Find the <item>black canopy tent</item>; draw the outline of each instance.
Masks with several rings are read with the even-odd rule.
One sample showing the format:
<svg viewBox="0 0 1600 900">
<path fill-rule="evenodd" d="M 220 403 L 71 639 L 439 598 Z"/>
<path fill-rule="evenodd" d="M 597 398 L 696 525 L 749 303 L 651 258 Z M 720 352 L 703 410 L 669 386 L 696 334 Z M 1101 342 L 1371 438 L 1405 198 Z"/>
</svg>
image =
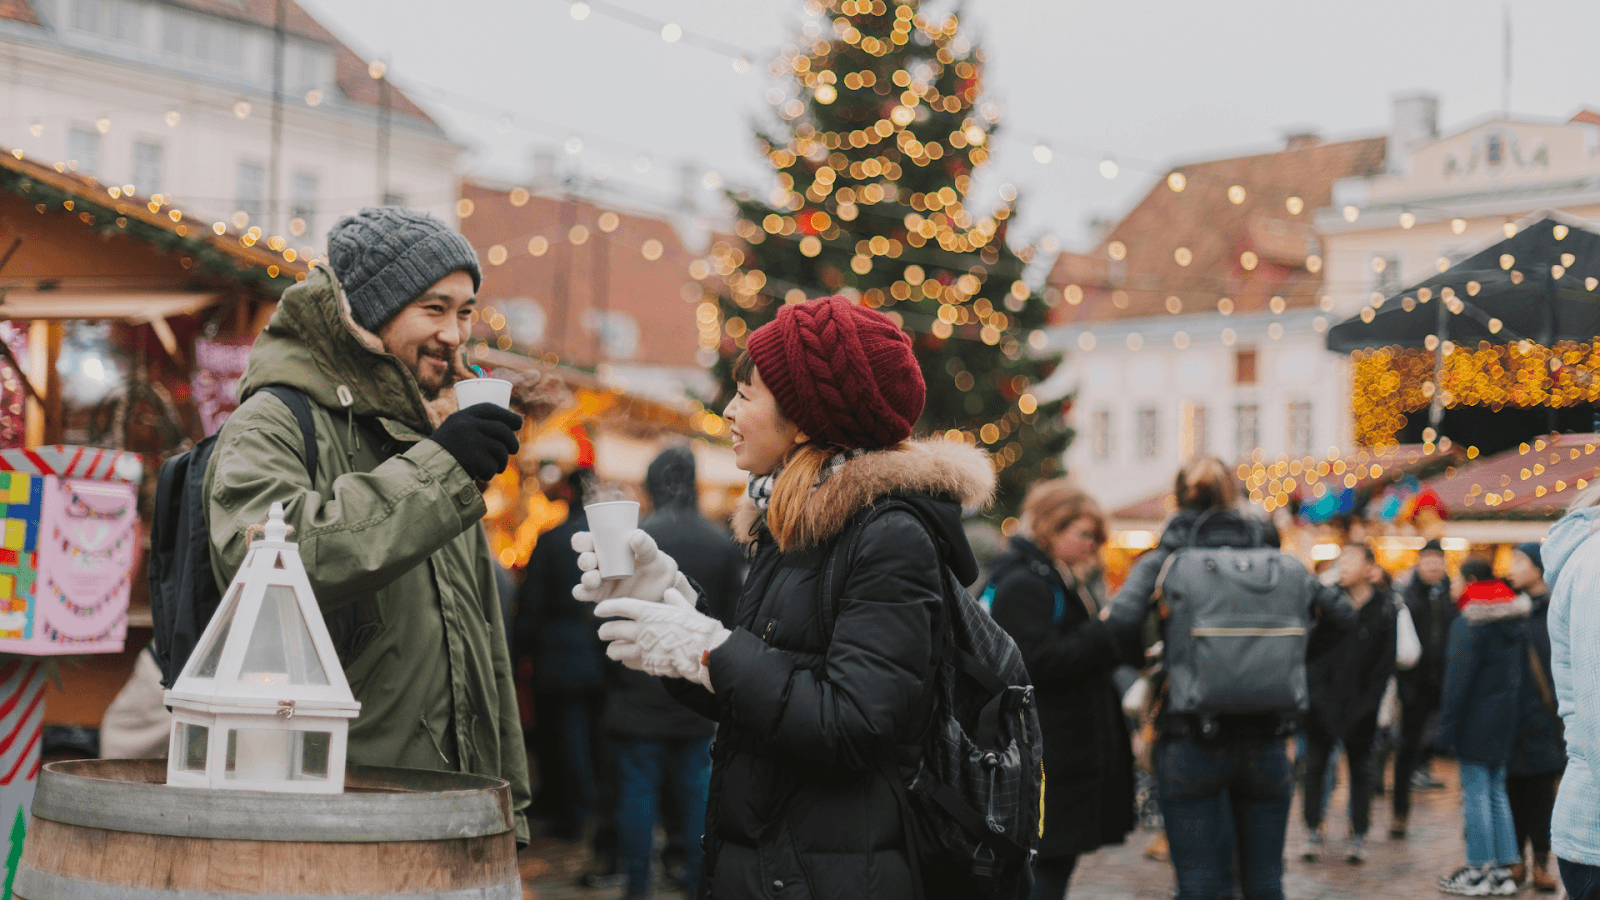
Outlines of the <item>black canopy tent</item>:
<svg viewBox="0 0 1600 900">
<path fill-rule="evenodd" d="M 1481 250 L 1439 274 L 1412 285 L 1330 329 L 1326 344 L 1331 351 L 1345 353 L 1388 347 L 1442 352 L 1444 342 L 1475 348 L 1481 343 L 1506 344 L 1527 340 L 1548 347 L 1564 342 L 1590 343 L 1600 336 L 1600 233 L 1555 215 L 1545 214 L 1521 225 L 1514 235 Z M 1464 405 L 1446 409 L 1435 402 L 1432 418 L 1411 415 L 1399 440 L 1419 440 L 1424 427 L 1434 425 L 1441 434 L 1491 453 L 1538 433 L 1594 430 L 1594 407 L 1584 402 L 1573 406 L 1493 409 Z"/>
</svg>

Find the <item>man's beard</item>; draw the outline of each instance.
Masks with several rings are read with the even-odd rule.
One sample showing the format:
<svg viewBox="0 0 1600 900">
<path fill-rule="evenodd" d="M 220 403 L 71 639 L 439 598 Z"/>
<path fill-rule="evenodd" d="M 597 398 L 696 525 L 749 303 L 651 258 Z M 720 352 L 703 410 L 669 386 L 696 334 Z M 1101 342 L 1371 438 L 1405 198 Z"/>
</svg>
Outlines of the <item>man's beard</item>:
<svg viewBox="0 0 1600 900">
<path fill-rule="evenodd" d="M 453 385 L 457 378 L 453 355 L 448 351 L 441 351 L 425 349 L 419 349 L 416 363 L 412 367 L 413 375 L 425 400 L 434 401 L 444 389 Z M 425 379 L 422 373 L 424 359 L 440 359 L 447 365 L 437 379 Z"/>
</svg>

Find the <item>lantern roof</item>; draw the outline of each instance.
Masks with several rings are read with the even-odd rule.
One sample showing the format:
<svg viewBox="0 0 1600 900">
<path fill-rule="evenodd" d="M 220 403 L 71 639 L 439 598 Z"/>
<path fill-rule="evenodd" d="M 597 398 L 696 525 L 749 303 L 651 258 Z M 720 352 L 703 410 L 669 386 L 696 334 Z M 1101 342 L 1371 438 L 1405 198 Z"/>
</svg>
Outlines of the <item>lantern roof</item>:
<svg viewBox="0 0 1600 900">
<path fill-rule="evenodd" d="M 275 710 L 285 706 L 327 714 L 354 717 L 359 711 L 343 672 L 295 543 L 289 542 L 281 503 L 272 503 L 263 537 L 252 541 L 247 555 L 167 698 L 169 704 L 188 706 L 203 705 L 213 711 L 256 707 Z"/>
</svg>

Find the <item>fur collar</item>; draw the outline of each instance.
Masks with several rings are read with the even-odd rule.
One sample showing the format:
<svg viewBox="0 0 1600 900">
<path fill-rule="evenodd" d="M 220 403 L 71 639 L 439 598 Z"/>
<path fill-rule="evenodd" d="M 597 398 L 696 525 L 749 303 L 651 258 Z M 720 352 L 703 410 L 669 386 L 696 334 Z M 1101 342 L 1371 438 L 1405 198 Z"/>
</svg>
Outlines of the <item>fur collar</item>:
<svg viewBox="0 0 1600 900">
<path fill-rule="evenodd" d="M 379 336 L 366 329 L 354 320 L 349 300 L 343 287 L 339 285 L 337 294 L 340 318 L 364 348 L 376 354 L 390 356 Z M 454 390 L 443 390 L 432 400 L 421 398 L 432 428 L 436 428 L 450 415 L 457 411 L 458 406 Z M 464 342 L 453 361 L 454 372 L 457 380 L 478 377 L 466 364 L 466 346 Z"/>
<path fill-rule="evenodd" d="M 814 491 L 802 512 L 799 548 L 823 544 L 841 531 L 852 516 L 881 499 L 896 494 L 949 495 L 965 507 L 984 507 L 992 500 L 997 479 L 988 453 L 978 447 L 940 437 L 902 442 L 894 448 L 871 452 L 849 461 Z M 760 513 L 747 495 L 742 496 L 731 518 L 735 538 L 747 546 L 756 539 Z"/>
<path fill-rule="evenodd" d="M 1482 624 L 1511 618 L 1524 618 L 1530 615 L 1532 610 L 1532 602 L 1526 594 L 1518 594 L 1514 599 L 1507 602 L 1489 603 L 1470 603 L 1460 611 L 1461 616 L 1467 619 L 1470 624 Z"/>
</svg>

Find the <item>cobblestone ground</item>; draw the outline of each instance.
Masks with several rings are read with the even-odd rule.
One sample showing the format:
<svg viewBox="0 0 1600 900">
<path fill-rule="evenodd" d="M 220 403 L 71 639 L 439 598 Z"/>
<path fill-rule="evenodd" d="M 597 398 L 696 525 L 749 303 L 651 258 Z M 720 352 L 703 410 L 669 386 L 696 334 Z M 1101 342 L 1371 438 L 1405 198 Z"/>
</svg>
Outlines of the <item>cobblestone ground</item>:
<svg viewBox="0 0 1600 900">
<path fill-rule="evenodd" d="M 1442 896 L 1434 886 L 1435 880 L 1465 862 L 1456 767 L 1447 761 L 1434 761 L 1434 775 L 1449 786 L 1444 790 L 1414 793 L 1410 836 L 1404 841 L 1388 840 L 1389 797 L 1375 798 L 1365 865 L 1345 864 L 1339 850 L 1348 828 L 1343 772 L 1332 803 L 1326 831 L 1330 845 L 1321 863 L 1306 863 L 1299 859 L 1306 837 L 1297 795 L 1286 844 L 1285 896 L 1291 900 L 1422 900 Z M 1145 858 L 1144 852 L 1155 833 L 1139 831 L 1123 846 L 1106 848 L 1081 860 L 1073 879 L 1069 895 L 1074 900 L 1169 900 L 1175 885 L 1170 864 Z M 612 900 L 623 894 L 620 885 L 602 889 L 581 889 L 575 882 L 589 864 L 588 855 L 575 845 L 554 841 L 537 841 L 523 854 L 524 898 L 528 900 Z M 1552 900 L 1566 900 L 1565 895 L 1535 895 L 1530 888 L 1523 890 L 1523 898 L 1552 896 Z M 658 891 L 659 900 L 676 900 L 680 895 Z"/>
</svg>

